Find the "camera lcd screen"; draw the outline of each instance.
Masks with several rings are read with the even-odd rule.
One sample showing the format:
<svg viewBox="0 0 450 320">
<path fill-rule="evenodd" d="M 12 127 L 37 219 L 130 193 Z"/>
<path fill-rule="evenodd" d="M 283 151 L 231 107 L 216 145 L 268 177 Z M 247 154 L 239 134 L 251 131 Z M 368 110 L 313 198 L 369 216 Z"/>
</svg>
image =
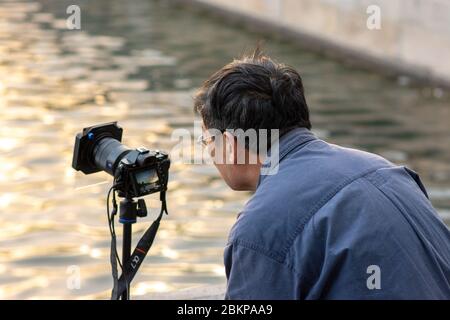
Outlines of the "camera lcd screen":
<svg viewBox="0 0 450 320">
<path fill-rule="evenodd" d="M 148 169 L 146 170 L 138 171 L 135 173 L 135 177 L 137 185 L 140 190 L 144 190 L 148 188 L 146 187 L 151 187 L 158 182 L 158 176 L 156 170 L 152 169 Z"/>
<path fill-rule="evenodd" d="M 139 186 L 139 187 L 143 187 L 158 182 L 158 175 L 154 169 L 147 169 L 149 170 L 145 170 L 139 171 L 135 173 L 136 181 Z"/>
</svg>

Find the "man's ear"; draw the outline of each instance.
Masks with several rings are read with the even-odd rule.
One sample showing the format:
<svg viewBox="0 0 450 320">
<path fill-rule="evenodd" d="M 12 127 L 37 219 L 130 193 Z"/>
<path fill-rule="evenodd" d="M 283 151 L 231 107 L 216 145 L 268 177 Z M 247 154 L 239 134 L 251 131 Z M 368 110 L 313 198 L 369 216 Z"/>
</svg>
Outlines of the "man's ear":
<svg viewBox="0 0 450 320">
<path fill-rule="evenodd" d="M 226 130 L 223 134 L 224 138 L 226 155 L 226 164 L 234 164 L 236 163 L 237 153 L 237 146 L 236 137 L 231 133 L 227 131 Z"/>
</svg>

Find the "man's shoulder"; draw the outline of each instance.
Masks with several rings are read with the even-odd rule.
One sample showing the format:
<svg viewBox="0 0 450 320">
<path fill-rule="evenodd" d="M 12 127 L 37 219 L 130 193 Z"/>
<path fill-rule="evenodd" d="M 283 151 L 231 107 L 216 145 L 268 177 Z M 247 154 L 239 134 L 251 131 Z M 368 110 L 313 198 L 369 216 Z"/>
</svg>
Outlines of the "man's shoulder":
<svg viewBox="0 0 450 320">
<path fill-rule="evenodd" d="M 357 151 L 337 150 L 325 150 L 331 155 L 328 162 L 316 158 L 323 150 L 311 150 L 303 153 L 302 157 L 292 157 L 284 160 L 290 163 L 281 166 L 277 175 L 267 176 L 259 186 L 256 192 L 247 203 L 230 232 L 229 241 L 246 243 L 252 246 L 257 247 L 266 252 L 271 252 L 281 257 L 285 256 L 296 237 L 301 233 L 305 226 L 319 209 L 332 200 L 337 193 L 341 193 L 340 201 L 357 201 L 353 193 L 345 191 L 345 187 L 352 184 L 361 177 L 378 168 L 391 166 L 388 162 L 367 160 L 371 155 L 361 154 Z M 356 161 L 355 157 L 365 158 L 358 164 L 358 168 L 343 170 L 339 167 L 333 167 L 333 160 L 337 157 L 332 153 L 339 153 L 339 154 L 349 152 L 349 162 Z M 311 166 L 309 160 L 315 157 L 316 162 L 315 166 Z M 339 148 L 332 145 L 330 148 Z"/>
</svg>

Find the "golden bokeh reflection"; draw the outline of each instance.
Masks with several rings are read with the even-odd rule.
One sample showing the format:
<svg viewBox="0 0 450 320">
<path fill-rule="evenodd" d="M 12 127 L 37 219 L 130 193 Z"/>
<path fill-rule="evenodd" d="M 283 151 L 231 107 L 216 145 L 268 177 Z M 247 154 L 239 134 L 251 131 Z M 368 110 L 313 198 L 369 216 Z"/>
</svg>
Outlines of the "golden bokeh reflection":
<svg viewBox="0 0 450 320">
<path fill-rule="evenodd" d="M 39 2 L 19 1 L 0 2 L 0 268 L 0 299 L 108 298 L 112 284 L 109 261 L 109 235 L 105 212 L 105 195 L 111 179 L 104 174 L 85 176 L 71 169 L 74 136 L 82 127 L 118 119 L 125 129 L 125 143 L 131 146 L 143 146 L 169 150 L 173 144 L 170 138 L 172 130 L 182 121 L 188 126 L 192 126 L 194 117 L 190 109 L 192 90 L 176 90 L 174 100 L 170 92 L 149 90 L 152 85 L 148 80 L 131 77 L 142 68 L 165 68 L 175 65 L 176 59 L 157 50 L 135 48 L 125 54 L 117 53 L 125 49 L 126 38 L 118 36 L 94 35 L 87 31 L 68 32 L 52 12 L 48 12 Z M 191 189 L 202 187 L 202 180 L 195 181 L 188 173 L 188 185 L 181 179 L 175 195 L 169 198 L 170 214 L 161 226 L 157 240 L 145 266 L 136 279 L 132 294 L 143 297 L 151 292 L 164 292 L 207 283 L 224 283 L 224 274 L 217 273 L 221 261 L 227 231 L 235 219 L 235 212 L 207 215 L 211 220 L 207 223 L 198 221 L 203 209 L 210 208 L 205 203 L 207 196 L 188 201 Z M 150 217 L 143 220 L 135 226 L 135 238 L 141 234 L 151 221 Z M 183 164 L 173 169 L 172 176 L 175 180 L 181 170 L 189 170 Z M 244 197 L 234 197 L 235 208 L 243 204 Z M 81 281 L 79 287 L 70 282 L 79 274 Z M 219 177 L 211 170 L 207 175 L 212 181 Z M 152 199 L 151 204 L 155 213 L 159 201 Z M 214 193 L 227 193 L 223 184 L 221 190 Z M 216 224 L 212 229 L 208 223 Z"/>
<path fill-rule="evenodd" d="M 171 150 L 176 142 L 171 139 L 172 130 L 180 128 L 193 129 L 192 96 L 196 87 L 217 68 L 256 41 L 255 34 L 230 27 L 191 11 L 172 8 L 162 1 L 146 0 L 99 0 L 83 2 L 83 25 L 81 30 L 66 30 L 63 13 L 71 2 L 63 0 L 9 0 L 0 2 L 0 299 L 66 299 L 108 298 L 112 285 L 109 261 L 110 239 L 105 210 L 105 198 L 111 179 L 105 174 L 84 175 L 71 169 L 74 135 L 84 127 L 99 123 L 118 120 L 124 129 L 124 144 L 134 147 L 145 146 L 152 149 Z M 435 98 L 431 89 L 402 87 L 382 77 L 350 68 L 303 51 L 289 43 L 275 40 L 271 51 L 277 58 L 304 71 L 316 133 L 334 142 L 377 152 L 394 161 L 408 164 L 423 174 L 434 203 L 446 220 L 450 220 L 450 112 L 448 96 Z M 132 294 L 143 298 L 156 294 L 208 284 L 219 285 L 225 282 L 222 255 L 228 232 L 250 193 L 230 192 L 212 166 L 172 163 L 168 197 L 169 215 L 164 218 L 153 248 L 135 279 Z M 146 229 L 159 208 L 158 197 L 149 196 L 150 215 L 134 226 L 134 240 Z M 392 117 L 392 107 L 398 116 Z M 118 238 L 122 232 L 117 225 Z"/>
</svg>

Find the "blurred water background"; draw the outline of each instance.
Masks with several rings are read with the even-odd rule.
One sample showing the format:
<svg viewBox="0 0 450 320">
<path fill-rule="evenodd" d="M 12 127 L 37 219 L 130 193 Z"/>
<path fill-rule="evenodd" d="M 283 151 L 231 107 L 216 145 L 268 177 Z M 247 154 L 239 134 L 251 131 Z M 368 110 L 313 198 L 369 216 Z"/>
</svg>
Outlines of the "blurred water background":
<svg viewBox="0 0 450 320">
<path fill-rule="evenodd" d="M 266 39 L 266 51 L 278 60 L 296 67 L 303 75 L 315 133 L 330 142 L 376 152 L 394 162 L 407 165 L 419 172 L 429 191 L 433 203 L 446 222 L 450 223 L 450 98 L 446 92 L 438 88 L 412 86 L 406 77 L 391 79 L 316 55 L 285 40 L 273 38 L 233 25 L 204 13 L 166 1 L 142 0 L 125 1 L 113 0 L 77 1 L 82 11 L 82 31 L 71 31 L 66 28 L 66 8 L 74 1 L 41 0 L 37 1 L 0 1 L 0 299 L 47 298 L 108 298 L 112 284 L 109 261 L 110 237 L 106 221 L 105 196 L 111 178 L 102 172 L 88 177 L 71 169 L 74 135 L 84 126 L 116 120 L 124 127 L 124 144 L 169 150 L 178 142 L 170 139 L 173 130 L 179 128 L 193 129 L 192 95 L 195 89 L 207 76 L 261 39 Z M 143 298 L 155 293 L 225 282 L 222 255 L 228 231 L 250 193 L 229 191 L 212 166 L 174 163 L 171 169 L 168 200 L 170 214 L 162 223 L 155 245 L 135 280 L 132 295 Z M 154 209 L 149 217 L 134 226 L 136 238 L 148 226 L 159 205 L 157 198 L 149 196 L 148 206 Z M 66 285 L 73 271 L 75 265 L 81 273 L 81 289 L 71 289 Z"/>
</svg>

